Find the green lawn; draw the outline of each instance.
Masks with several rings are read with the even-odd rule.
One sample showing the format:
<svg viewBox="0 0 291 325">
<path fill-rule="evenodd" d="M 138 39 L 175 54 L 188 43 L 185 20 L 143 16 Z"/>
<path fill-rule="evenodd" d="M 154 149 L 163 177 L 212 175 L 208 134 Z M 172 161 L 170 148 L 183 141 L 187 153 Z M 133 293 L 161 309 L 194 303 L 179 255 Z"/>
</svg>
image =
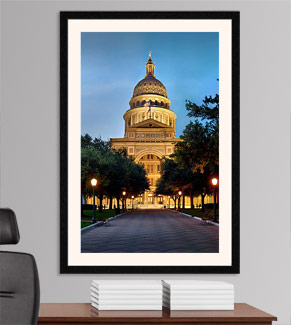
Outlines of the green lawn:
<svg viewBox="0 0 291 325">
<path fill-rule="evenodd" d="M 194 216 L 199 217 L 205 219 L 212 220 L 214 213 L 214 211 L 206 208 L 204 213 L 201 209 L 181 209 L 181 212 Z M 217 209 L 217 216 L 219 219 L 219 212 Z"/>
<path fill-rule="evenodd" d="M 116 214 L 115 210 L 103 210 L 101 214 L 97 209 L 96 211 L 96 221 L 104 221 L 109 218 L 112 217 L 114 217 Z M 93 216 L 93 210 L 84 210 L 83 213 L 82 220 L 91 220 Z M 93 223 L 89 222 L 81 221 L 81 228 L 83 228 Z"/>
<path fill-rule="evenodd" d="M 88 226 L 92 224 L 91 222 L 81 222 L 81 228 L 87 227 Z"/>
</svg>

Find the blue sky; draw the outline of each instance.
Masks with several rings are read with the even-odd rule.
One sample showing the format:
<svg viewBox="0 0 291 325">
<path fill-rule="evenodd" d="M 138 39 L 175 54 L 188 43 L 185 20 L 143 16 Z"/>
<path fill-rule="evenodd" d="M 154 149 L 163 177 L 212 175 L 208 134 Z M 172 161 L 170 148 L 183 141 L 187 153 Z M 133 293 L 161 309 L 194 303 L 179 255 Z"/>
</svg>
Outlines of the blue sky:
<svg viewBox="0 0 291 325">
<path fill-rule="evenodd" d="M 219 47 L 219 33 L 135 33 L 81 33 L 81 122 L 82 134 L 87 133 L 94 137 L 100 137 L 105 140 L 114 137 L 124 137 L 124 124 L 123 115 L 129 108 L 129 101 L 132 96 L 134 87 L 145 75 L 145 65 L 148 59 L 148 52 L 152 51 L 152 59 L 155 64 L 155 76 L 166 86 L 168 97 L 171 102 L 171 109 L 177 114 L 176 127 L 176 137 L 180 136 L 185 126 L 189 121 L 185 107 L 185 100 L 188 99 L 200 105 L 205 95 L 215 95 L 219 90 Z"/>
</svg>

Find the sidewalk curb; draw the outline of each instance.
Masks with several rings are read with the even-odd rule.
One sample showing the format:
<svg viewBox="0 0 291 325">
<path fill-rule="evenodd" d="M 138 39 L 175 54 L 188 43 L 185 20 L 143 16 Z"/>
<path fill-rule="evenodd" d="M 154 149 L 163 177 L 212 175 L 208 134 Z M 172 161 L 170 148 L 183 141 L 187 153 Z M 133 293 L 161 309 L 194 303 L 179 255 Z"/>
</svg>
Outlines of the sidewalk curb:
<svg viewBox="0 0 291 325">
<path fill-rule="evenodd" d="M 97 222 L 81 229 L 81 234 L 84 233 L 92 228 L 99 227 L 104 225 L 108 222 L 100 221 L 98 222 Z M 118 217 L 119 217 L 126 213 L 126 212 L 119 214 L 113 217 L 108 218 L 107 220 L 110 221 L 117 218 Z"/>
<path fill-rule="evenodd" d="M 110 221 L 115 219 L 125 214 L 127 212 L 123 212 L 123 213 L 117 215 L 113 217 L 108 218 L 107 220 Z"/>
<path fill-rule="evenodd" d="M 203 219 L 199 217 L 190 215 L 182 212 L 176 211 L 188 217 L 193 218 L 200 221 L 203 221 Z M 216 223 L 212 221 L 206 220 L 205 223 L 214 225 L 218 227 L 219 227 L 219 223 Z"/>
<path fill-rule="evenodd" d="M 212 221 L 208 221 L 208 220 L 205 222 L 216 226 L 219 227 L 219 223 L 216 223 Z"/>
<path fill-rule="evenodd" d="M 92 228 L 98 227 L 104 224 L 104 222 L 102 221 L 98 221 L 100 222 L 97 222 L 86 227 L 82 228 L 81 229 L 81 234 L 91 229 Z"/>
</svg>

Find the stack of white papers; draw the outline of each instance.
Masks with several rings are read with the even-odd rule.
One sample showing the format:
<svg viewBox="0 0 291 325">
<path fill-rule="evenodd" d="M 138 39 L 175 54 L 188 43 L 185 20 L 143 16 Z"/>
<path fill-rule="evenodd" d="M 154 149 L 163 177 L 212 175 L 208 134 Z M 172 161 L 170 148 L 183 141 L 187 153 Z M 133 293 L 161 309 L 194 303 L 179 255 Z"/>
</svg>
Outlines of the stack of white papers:
<svg viewBox="0 0 291 325">
<path fill-rule="evenodd" d="M 99 310 L 162 310 L 162 301 L 163 293 L 161 280 L 148 280 L 150 281 L 142 280 L 93 280 L 91 283 L 91 305 Z"/>
<path fill-rule="evenodd" d="M 163 280 L 163 305 L 170 310 L 234 310 L 234 285 L 225 282 L 215 281 L 205 281 L 183 280 Z"/>
</svg>

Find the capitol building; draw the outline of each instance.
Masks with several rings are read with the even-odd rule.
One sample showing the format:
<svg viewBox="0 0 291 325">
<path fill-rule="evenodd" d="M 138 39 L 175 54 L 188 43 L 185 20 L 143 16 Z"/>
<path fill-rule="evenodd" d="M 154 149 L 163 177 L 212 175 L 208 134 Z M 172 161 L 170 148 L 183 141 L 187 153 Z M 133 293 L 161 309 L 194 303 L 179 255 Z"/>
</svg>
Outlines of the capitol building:
<svg viewBox="0 0 291 325">
<path fill-rule="evenodd" d="M 168 158 L 174 152 L 174 148 L 176 143 L 184 140 L 176 138 L 175 125 L 177 117 L 171 108 L 171 103 L 167 95 L 166 89 L 162 82 L 157 79 L 155 75 L 155 66 L 149 53 L 149 58 L 145 66 L 146 72 L 144 79 L 138 82 L 134 89 L 132 97 L 129 102 L 129 108 L 123 116 L 124 122 L 124 137 L 120 138 L 110 138 L 110 144 L 112 149 L 126 149 L 128 156 L 133 158 L 135 162 L 144 165 L 151 188 L 133 200 L 129 197 L 126 201 L 126 207 L 134 206 L 143 208 L 174 207 L 174 201 L 168 196 L 155 194 L 157 182 L 161 175 L 161 162 L 164 157 Z M 193 198 L 193 203 L 196 208 L 201 207 L 202 201 L 200 195 Z M 190 197 L 184 196 L 184 202 L 186 209 L 191 207 Z M 213 203 L 213 195 L 206 194 L 204 203 Z M 106 196 L 103 201 L 107 209 L 109 206 L 109 200 Z M 85 203 L 92 204 L 93 198 L 87 198 Z M 113 199 L 114 206 L 117 206 L 117 200 Z M 97 198 L 97 205 L 100 203 Z"/>
<path fill-rule="evenodd" d="M 141 163 L 144 165 L 150 185 L 150 189 L 138 197 L 138 203 L 146 205 L 153 204 L 165 204 L 164 196 L 155 196 L 156 183 L 160 176 L 161 168 L 161 158 L 170 156 L 174 151 L 174 147 L 177 142 L 183 140 L 176 138 L 175 132 L 175 124 L 177 117 L 170 107 L 171 103 L 167 95 L 166 89 L 162 82 L 157 79 L 155 75 L 155 65 L 151 58 L 151 54 L 149 54 L 149 58 L 145 66 L 146 71 L 145 78 L 138 82 L 134 89 L 132 97 L 129 102 L 130 107 L 123 116 L 125 128 L 124 138 L 110 138 L 111 147 L 115 149 L 126 149 L 129 156 L 133 158 L 136 163 Z"/>
<path fill-rule="evenodd" d="M 153 205 L 162 204 L 166 206 L 168 198 L 161 195 L 155 196 L 156 183 L 160 176 L 161 168 L 161 158 L 168 157 L 174 152 L 174 147 L 177 142 L 183 140 L 176 138 L 175 130 L 176 115 L 171 109 L 171 103 L 167 95 L 166 89 L 162 82 L 157 79 L 155 75 L 155 66 L 150 53 L 149 58 L 145 66 L 146 72 L 144 79 L 138 82 L 134 89 L 132 97 L 129 102 L 130 107 L 123 116 L 125 129 L 123 138 L 110 138 L 111 147 L 115 149 L 126 149 L 129 156 L 133 158 L 136 163 L 141 163 L 144 165 L 151 188 L 137 198 L 138 204 L 145 205 Z"/>
</svg>

